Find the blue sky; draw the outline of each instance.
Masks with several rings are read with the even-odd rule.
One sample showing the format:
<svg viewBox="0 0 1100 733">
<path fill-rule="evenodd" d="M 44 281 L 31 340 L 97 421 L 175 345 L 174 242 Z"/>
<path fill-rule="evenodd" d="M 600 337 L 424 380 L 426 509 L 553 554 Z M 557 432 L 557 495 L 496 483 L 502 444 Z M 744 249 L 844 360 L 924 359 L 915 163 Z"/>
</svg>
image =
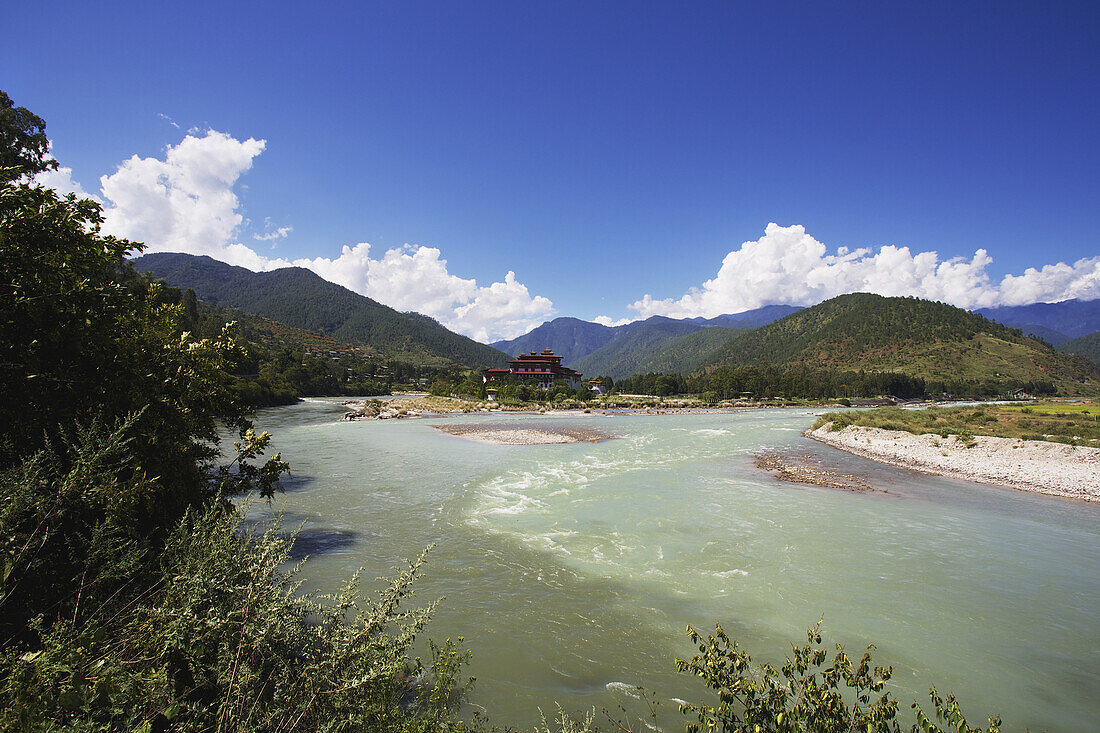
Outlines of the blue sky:
<svg viewBox="0 0 1100 733">
<path fill-rule="evenodd" d="M 160 248 L 190 248 L 261 268 L 307 258 L 324 275 L 399 308 L 421 310 L 477 338 L 509 336 L 556 314 L 613 320 L 654 314 L 703 315 L 771 302 L 814 301 L 848 288 L 926 295 L 968 306 L 1100 295 L 1100 243 L 1095 226 L 1100 204 L 1100 11 L 1095 3 L 453 3 L 218 3 L 13 4 L 0 27 L 0 85 L 17 103 L 45 117 L 55 154 L 83 189 L 106 200 L 109 228 Z M 150 225 L 155 211 L 175 212 L 182 230 Z M 341 247 L 371 244 L 340 261 Z M 100 176 L 117 174 L 113 188 L 101 188 Z M 134 155 L 148 163 L 119 171 Z"/>
</svg>

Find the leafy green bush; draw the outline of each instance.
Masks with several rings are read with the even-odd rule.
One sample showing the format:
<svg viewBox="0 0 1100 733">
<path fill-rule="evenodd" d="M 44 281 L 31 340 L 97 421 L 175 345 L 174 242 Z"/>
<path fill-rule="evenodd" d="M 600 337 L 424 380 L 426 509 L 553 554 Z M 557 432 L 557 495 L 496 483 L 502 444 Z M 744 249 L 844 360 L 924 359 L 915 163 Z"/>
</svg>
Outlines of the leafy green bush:
<svg viewBox="0 0 1100 733">
<path fill-rule="evenodd" d="M 973 448 L 977 443 L 973 434 L 968 431 L 961 431 L 956 434 L 956 440 L 967 448 Z"/>
<path fill-rule="evenodd" d="M 409 649 L 432 608 L 404 609 L 424 557 L 412 562 L 372 599 L 365 599 L 354 577 L 336 595 L 315 598 L 299 593 L 294 570 L 283 570 L 293 538 L 282 538 L 275 527 L 259 539 L 242 530 L 240 513 L 220 508 L 188 514 L 173 533 L 160 559 L 161 572 L 138 603 L 122 614 L 91 608 L 80 626 L 63 620 L 44 630 L 41 646 L 30 652 L 9 651 L 1 658 L 6 680 L 0 693 L 0 728 L 27 730 L 149 730 L 207 731 L 332 730 L 413 731 L 457 730 L 463 726 L 453 714 L 469 687 L 458 680 L 468 655 L 452 642 L 430 647 L 431 661 L 410 658 Z"/>
<path fill-rule="evenodd" d="M 857 663 L 852 660 L 841 645 L 836 644 L 831 656 L 822 643 L 821 621 L 808 629 L 806 644 L 792 646 L 792 651 L 779 670 L 769 663 L 753 663 L 751 656 L 719 627 L 705 638 L 689 626 L 688 634 L 700 651 L 690 660 L 677 660 L 678 669 L 698 676 L 718 698 L 717 706 L 710 703 L 683 704 L 680 711 L 696 718 L 686 726 L 689 732 L 718 731 L 725 733 L 757 733 L 764 731 L 779 733 L 847 733 L 854 730 L 869 733 L 900 733 L 897 701 L 884 687 L 893 674 L 890 667 L 873 666 L 870 645 Z M 935 719 L 948 727 L 942 729 L 914 702 L 912 706 L 917 722 L 910 730 L 928 733 L 983 733 L 982 728 L 970 728 L 953 695 L 943 701 L 932 687 L 930 694 Z M 990 717 L 988 733 L 999 732 L 1000 718 Z"/>
<path fill-rule="evenodd" d="M 767 663 L 754 665 L 750 656 L 717 625 L 715 633 L 704 638 L 689 626 L 689 635 L 700 651 L 692 660 L 677 660 L 678 669 L 697 675 L 720 698 L 717 708 L 706 704 L 681 706 L 682 711 L 696 715 L 697 721 L 687 725 L 690 733 L 702 730 L 743 731 L 814 731 L 825 733 L 856 730 L 867 731 L 896 731 L 897 701 L 882 690 L 892 674 L 890 667 L 871 667 L 870 647 L 855 666 L 839 644 L 827 667 L 828 652 L 821 646 L 820 622 L 807 631 L 807 644 L 793 647 L 792 654 L 780 670 Z M 842 692 L 846 688 L 854 693 L 855 703 L 849 706 Z"/>
</svg>

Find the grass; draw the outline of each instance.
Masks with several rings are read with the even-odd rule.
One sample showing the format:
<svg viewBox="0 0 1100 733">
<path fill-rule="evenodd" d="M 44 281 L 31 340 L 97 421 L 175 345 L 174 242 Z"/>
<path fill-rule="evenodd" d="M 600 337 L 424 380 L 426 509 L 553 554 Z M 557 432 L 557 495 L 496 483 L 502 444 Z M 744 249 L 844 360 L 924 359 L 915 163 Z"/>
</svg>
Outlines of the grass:
<svg viewBox="0 0 1100 733">
<path fill-rule="evenodd" d="M 1094 418 L 1100 415 L 1100 402 L 1094 400 L 1087 402 L 1061 403 L 1038 403 L 1026 405 L 1005 405 L 1002 409 L 1029 414 L 1048 416 L 1055 415 L 1059 416 L 1068 415 L 1092 416 Z"/>
<path fill-rule="evenodd" d="M 907 410 L 895 407 L 885 407 L 868 411 L 829 413 L 822 415 L 814 424 L 815 429 L 829 422 L 833 423 L 833 431 L 852 425 L 909 432 L 916 434 L 938 434 L 944 438 L 953 435 L 963 438 L 977 435 L 1029 440 L 1043 440 L 1083 446 L 1100 447 L 1100 401 L 1067 404 L 989 405 L 958 407 L 931 407 L 921 410 Z"/>
</svg>

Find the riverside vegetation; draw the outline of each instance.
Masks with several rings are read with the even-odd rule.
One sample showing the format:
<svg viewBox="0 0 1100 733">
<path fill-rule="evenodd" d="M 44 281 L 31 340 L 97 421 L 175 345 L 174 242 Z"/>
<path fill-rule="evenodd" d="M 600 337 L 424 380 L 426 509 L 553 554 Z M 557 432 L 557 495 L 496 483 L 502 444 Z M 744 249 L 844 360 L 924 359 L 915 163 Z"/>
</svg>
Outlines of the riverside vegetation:
<svg viewBox="0 0 1100 733">
<path fill-rule="evenodd" d="M 435 365 L 387 358 L 377 351 L 248 313 L 200 303 L 191 289 L 181 291 L 166 287 L 166 297 L 171 301 L 177 298 L 182 310 L 181 327 L 199 338 L 216 338 L 227 323 L 233 323 L 240 350 L 229 370 L 233 379 L 232 388 L 244 403 L 255 406 L 290 404 L 305 396 L 370 396 L 419 389 L 435 380 L 449 378 L 465 369 L 457 363 Z"/>
<path fill-rule="evenodd" d="M 1100 400 L 1074 403 L 1041 403 L 1022 405 L 990 405 L 946 407 L 930 407 L 919 410 L 884 407 L 869 411 L 854 411 L 823 414 L 812 426 L 811 431 L 831 422 L 830 431 L 838 431 L 852 425 L 923 434 L 937 434 L 944 438 L 955 435 L 964 443 L 972 441 L 974 435 L 1030 440 L 1043 440 L 1083 446 L 1100 447 Z"/>
<path fill-rule="evenodd" d="M 413 657 L 414 641 L 427 622 L 433 604 L 410 608 L 412 589 L 425 558 L 416 558 L 373 594 L 364 592 L 355 577 L 333 596 L 314 597 L 298 592 L 299 565 L 287 570 L 290 539 L 247 532 L 233 498 L 249 493 L 271 498 L 288 466 L 278 455 L 264 458 L 270 437 L 255 432 L 230 373 L 242 357 L 242 343 L 230 327 L 207 339 L 187 330 L 185 306 L 160 283 L 138 275 L 124 258 L 142 245 L 99 234 L 100 206 L 34 185 L 27 178 L 52 166 L 42 120 L 0 93 L 0 263 L 5 277 L 0 302 L 0 533 L 0 729 L 40 731 L 433 731 L 486 729 L 485 720 L 461 718 L 461 702 L 472 681 L 464 679 L 461 640 L 428 645 L 426 657 Z M 689 631 L 700 653 L 676 664 L 703 681 L 712 694 L 705 703 L 684 706 L 690 730 L 757 731 L 899 731 L 898 702 L 885 689 L 891 669 L 872 665 L 869 653 L 854 661 L 839 647 L 829 654 L 816 625 L 781 668 L 757 663 L 718 627 L 712 636 Z M 954 699 L 931 691 L 931 716 L 915 705 L 915 731 L 971 731 Z M 563 731 L 593 730 L 594 716 L 577 721 L 563 713 L 552 726 Z M 239 435 L 225 459 L 218 438 L 225 427 Z M 609 721 L 610 728 L 628 730 L 633 723 Z"/>
</svg>

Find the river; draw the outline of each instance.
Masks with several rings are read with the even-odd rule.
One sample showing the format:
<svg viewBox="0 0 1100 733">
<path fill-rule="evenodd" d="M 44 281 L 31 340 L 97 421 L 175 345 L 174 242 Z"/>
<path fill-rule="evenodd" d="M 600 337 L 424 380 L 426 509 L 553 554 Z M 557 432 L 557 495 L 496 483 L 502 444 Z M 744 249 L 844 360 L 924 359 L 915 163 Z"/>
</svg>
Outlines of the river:
<svg viewBox="0 0 1100 733">
<path fill-rule="evenodd" d="M 1008 730 L 1092 731 L 1100 712 L 1100 506 L 914 473 L 843 453 L 800 436 L 814 418 L 809 410 L 773 409 L 731 414 L 601 416 L 473 415 L 398 421 L 336 422 L 343 409 L 335 399 L 260 410 L 256 427 L 273 432 L 273 444 L 294 470 L 273 504 L 254 503 L 253 515 L 283 514 L 287 525 L 305 524 L 302 547 L 312 553 L 303 570 L 309 590 L 330 591 L 361 567 L 368 581 L 435 543 L 416 597 L 424 603 L 444 596 L 426 633 L 434 639 L 462 636 L 474 654 L 470 672 L 477 680 L 471 702 L 497 723 L 528 726 L 560 704 L 567 710 L 638 708 L 635 685 L 657 692 L 660 728 L 683 729 L 674 698 L 700 700 L 696 683 L 676 671 L 674 659 L 694 653 L 684 628 L 712 629 L 716 621 L 758 659 L 777 662 L 819 617 L 828 642 L 842 642 L 855 657 L 873 641 L 875 662 L 895 667 L 891 688 L 901 702 L 901 720 L 911 722 L 910 702 L 926 702 L 929 685 L 957 694 L 972 724 L 999 712 Z M 537 446 L 483 445 L 433 429 L 434 424 L 504 420 L 592 427 L 616 436 L 604 442 Z M 752 455 L 762 449 L 806 455 L 845 473 L 861 474 L 876 491 L 856 492 L 785 483 L 754 467 Z"/>
</svg>

